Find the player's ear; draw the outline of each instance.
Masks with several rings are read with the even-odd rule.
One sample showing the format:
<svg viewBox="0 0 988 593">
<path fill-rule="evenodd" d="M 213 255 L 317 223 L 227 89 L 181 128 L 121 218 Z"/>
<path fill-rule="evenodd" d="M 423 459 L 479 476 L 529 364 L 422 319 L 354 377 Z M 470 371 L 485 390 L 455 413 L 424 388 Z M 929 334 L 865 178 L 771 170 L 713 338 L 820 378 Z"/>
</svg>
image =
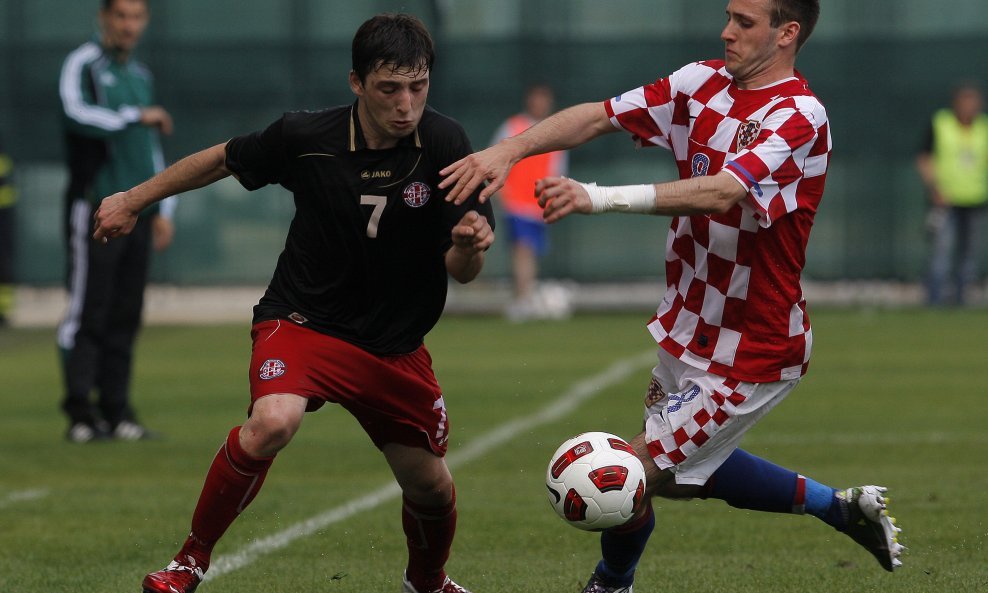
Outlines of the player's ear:
<svg viewBox="0 0 988 593">
<path fill-rule="evenodd" d="M 351 70 L 349 74 L 349 84 L 351 89 L 354 94 L 358 96 L 362 96 L 363 92 L 363 83 L 358 75 L 355 71 Z"/>
<path fill-rule="evenodd" d="M 779 28 L 779 33 L 778 42 L 780 47 L 787 47 L 790 45 L 795 45 L 798 39 L 801 27 L 797 21 L 791 21 L 784 24 Z"/>
</svg>

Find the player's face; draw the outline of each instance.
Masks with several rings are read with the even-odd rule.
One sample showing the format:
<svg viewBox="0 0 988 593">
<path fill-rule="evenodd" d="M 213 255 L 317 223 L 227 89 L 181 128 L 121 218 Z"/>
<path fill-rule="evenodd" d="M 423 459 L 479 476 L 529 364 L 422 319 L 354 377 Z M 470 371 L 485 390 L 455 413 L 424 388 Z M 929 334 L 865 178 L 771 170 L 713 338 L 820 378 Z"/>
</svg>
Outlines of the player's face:
<svg viewBox="0 0 988 593">
<path fill-rule="evenodd" d="M 420 122 L 426 103 L 429 87 L 429 70 L 425 68 L 403 69 L 394 70 L 390 64 L 385 64 L 368 74 L 362 82 L 353 71 L 350 75 L 350 84 L 353 91 L 358 97 L 358 113 L 364 136 L 370 148 L 388 148 L 394 146 L 401 139 L 413 133 Z"/>
<path fill-rule="evenodd" d="M 526 99 L 526 110 L 534 119 L 543 119 L 549 116 L 552 112 L 554 101 L 554 97 L 552 93 L 548 88 L 538 87 L 531 90 Z"/>
<path fill-rule="evenodd" d="M 149 11 L 145 0 L 116 0 L 109 8 L 100 10 L 99 17 L 103 35 L 103 41 L 107 46 L 125 53 L 132 51 L 140 39 L 149 21 Z"/>
<path fill-rule="evenodd" d="M 983 99 L 981 94 L 977 89 L 964 89 L 956 94 L 953 104 L 955 113 L 958 119 L 966 125 L 973 121 L 983 109 Z"/>
<path fill-rule="evenodd" d="M 743 89 L 747 83 L 754 81 L 761 73 L 771 70 L 779 60 L 779 40 L 782 29 L 771 26 L 772 0 L 730 0 L 726 10 L 728 21 L 721 34 L 721 38 L 725 44 L 725 65 L 727 70 Z"/>
</svg>

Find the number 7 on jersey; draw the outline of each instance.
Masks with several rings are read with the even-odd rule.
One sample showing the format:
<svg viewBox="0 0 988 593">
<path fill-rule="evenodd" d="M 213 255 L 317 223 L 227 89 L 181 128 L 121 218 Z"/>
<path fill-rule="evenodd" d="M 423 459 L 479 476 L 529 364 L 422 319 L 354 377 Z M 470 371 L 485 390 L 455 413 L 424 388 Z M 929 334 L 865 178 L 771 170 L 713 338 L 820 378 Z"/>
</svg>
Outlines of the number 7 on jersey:
<svg viewBox="0 0 988 593">
<path fill-rule="evenodd" d="M 360 195 L 360 205 L 370 205 L 374 208 L 368 221 L 366 233 L 369 238 L 376 238 L 377 236 L 379 222 L 385 208 L 387 201 L 387 196 L 365 195 Z"/>
</svg>

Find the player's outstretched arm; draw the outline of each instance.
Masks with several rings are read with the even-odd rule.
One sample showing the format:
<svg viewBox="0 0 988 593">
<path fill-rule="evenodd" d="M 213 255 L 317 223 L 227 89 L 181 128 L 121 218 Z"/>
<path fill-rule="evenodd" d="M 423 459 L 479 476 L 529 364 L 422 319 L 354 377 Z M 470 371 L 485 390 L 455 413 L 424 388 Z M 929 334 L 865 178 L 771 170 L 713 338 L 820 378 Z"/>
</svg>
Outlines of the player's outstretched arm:
<svg viewBox="0 0 988 593">
<path fill-rule="evenodd" d="M 447 271 L 454 279 L 461 283 L 467 283 L 475 279 L 482 269 L 485 259 L 485 252 L 493 244 L 495 236 L 487 218 L 474 211 L 468 211 L 452 230 L 452 238 L 453 244 L 445 255 L 445 263 Z"/>
<path fill-rule="evenodd" d="M 457 204 L 463 203 L 484 181 L 489 183 L 478 196 L 481 204 L 502 187 L 512 166 L 525 157 L 579 146 L 603 134 L 617 130 L 612 126 L 602 103 L 586 103 L 563 110 L 538 123 L 519 135 L 505 139 L 489 148 L 467 156 L 441 170 L 439 174 L 446 178 L 438 184 L 441 189 L 450 188 L 446 199 Z"/>
<path fill-rule="evenodd" d="M 597 186 L 562 177 L 549 177 L 539 180 L 536 185 L 536 194 L 546 222 L 553 223 L 571 214 L 597 214 L 607 212 L 617 212 L 676 216 L 685 215 L 725 213 L 748 195 L 747 189 L 730 174 L 722 171 L 716 175 L 700 177 L 655 184 L 619 186 Z"/>
<path fill-rule="evenodd" d="M 119 192 L 103 199 L 94 216 L 94 239 L 105 243 L 108 239 L 131 233 L 141 211 L 152 204 L 172 195 L 178 194 L 207 185 L 229 176 L 230 172 L 225 165 L 225 142 L 188 156 L 167 168 L 148 180 L 124 192 Z"/>
</svg>

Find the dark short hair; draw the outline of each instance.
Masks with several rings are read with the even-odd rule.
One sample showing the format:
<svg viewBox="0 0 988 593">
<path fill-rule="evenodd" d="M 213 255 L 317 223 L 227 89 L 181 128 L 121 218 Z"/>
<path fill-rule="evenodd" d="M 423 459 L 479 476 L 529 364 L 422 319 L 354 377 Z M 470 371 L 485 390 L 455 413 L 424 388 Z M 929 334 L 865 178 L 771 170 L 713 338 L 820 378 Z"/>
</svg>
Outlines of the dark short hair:
<svg viewBox="0 0 988 593">
<path fill-rule="evenodd" d="M 435 60 L 435 52 L 433 40 L 425 26 L 417 17 L 406 14 L 393 14 L 389 13 L 376 15 L 363 23 L 357 31 L 352 41 L 352 69 L 363 82 L 367 75 L 382 66 L 387 65 L 394 69 L 405 68 L 415 70 L 431 70 Z"/>
<path fill-rule="evenodd" d="M 819 0 L 773 0 L 774 7 L 770 23 L 771 27 L 778 27 L 787 22 L 795 21 L 801 25 L 796 48 L 797 52 L 811 35 L 819 18 L 820 10 Z"/>
</svg>

